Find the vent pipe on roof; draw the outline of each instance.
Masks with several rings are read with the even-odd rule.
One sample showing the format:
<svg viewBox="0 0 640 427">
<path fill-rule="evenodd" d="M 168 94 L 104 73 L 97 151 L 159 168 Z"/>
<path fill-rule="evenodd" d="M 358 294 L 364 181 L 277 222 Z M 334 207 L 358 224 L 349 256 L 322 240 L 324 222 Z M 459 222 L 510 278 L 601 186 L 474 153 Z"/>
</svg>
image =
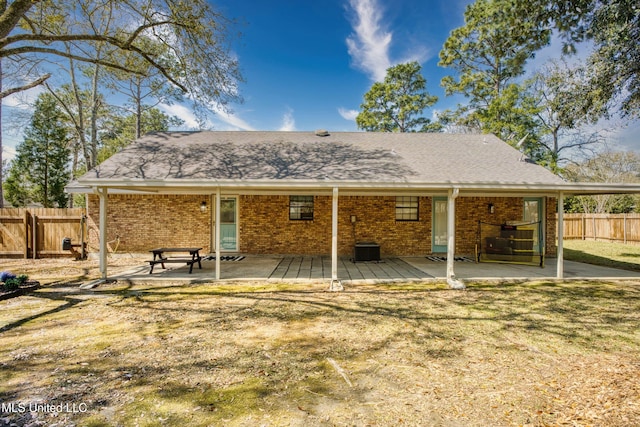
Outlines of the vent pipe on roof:
<svg viewBox="0 0 640 427">
<path fill-rule="evenodd" d="M 330 134 L 327 130 L 321 129 L 319 129 L 315 131 L 315 135 L 317 136 L 324 137 L 331 135 Z"/>
</svg>

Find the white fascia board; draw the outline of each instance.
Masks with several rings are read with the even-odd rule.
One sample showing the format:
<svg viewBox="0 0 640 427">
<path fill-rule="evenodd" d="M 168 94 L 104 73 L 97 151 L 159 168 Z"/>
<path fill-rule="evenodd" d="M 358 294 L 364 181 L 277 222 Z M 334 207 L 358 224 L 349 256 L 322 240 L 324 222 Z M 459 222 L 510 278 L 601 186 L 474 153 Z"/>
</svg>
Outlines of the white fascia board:
<svg viewBox="0 0 640 427">
<path fill-rule="evenodd" d="M 511 183 L 489 182 L 480 183 L 458 182 L 425 183 L 415 182 L 379 182 L 315 180 L 282 180 L 275 182 L 270 180 L 113 180 L 101 179 L 84 181 L 75 186 L 74 192 L 95 192 L 96 187 L 104 187 L 119 193 L 140 193 L 205 194 L 220 188 L 224 191 L 240 194 L 254 194 L 258 193 L 289 194 L 299 192 L 330 193 L 334 187 L 340 188 L 342 194 L 374 194 L 403 192 L 402 193 L 414 192 L 418 194 L 441 193 L 457 187 L 463 196 L 495 194 L 506 195 L 554 195 L 561 191 L 567 194 L 640 194 L 640 184 L 576 183 L 560 183 L 556 184 L 538 183 Z"/>
</svg>

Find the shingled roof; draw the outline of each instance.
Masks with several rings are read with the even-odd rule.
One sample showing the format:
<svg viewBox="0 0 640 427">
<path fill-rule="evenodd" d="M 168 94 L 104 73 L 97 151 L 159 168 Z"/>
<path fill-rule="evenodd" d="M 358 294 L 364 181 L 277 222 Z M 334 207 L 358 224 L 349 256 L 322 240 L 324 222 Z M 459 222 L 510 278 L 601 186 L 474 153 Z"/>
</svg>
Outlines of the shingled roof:
<svg viewBox="0 0 640 427">
<path fill-rule="evenodd" d="M 470 186 L 479 185 L 555 186 L 564 184 L 561 179 L 542 167 L 526 160 L 520 152 L 493 135 L 468 134 L 333 132 L 323 137 L 313 132 L 214 132 L 175 132 L 150 134 L 139 139 L 80 178 L 78 182 L 85 185 L 129 185 L 159 183 L 175 185 L 260 183 L 278 186 L 300 183 L 337 185 L 344 184 L 378 186 L 405 184 L 414 187 L 449 187 L 454 184 Z"/>
</svg>

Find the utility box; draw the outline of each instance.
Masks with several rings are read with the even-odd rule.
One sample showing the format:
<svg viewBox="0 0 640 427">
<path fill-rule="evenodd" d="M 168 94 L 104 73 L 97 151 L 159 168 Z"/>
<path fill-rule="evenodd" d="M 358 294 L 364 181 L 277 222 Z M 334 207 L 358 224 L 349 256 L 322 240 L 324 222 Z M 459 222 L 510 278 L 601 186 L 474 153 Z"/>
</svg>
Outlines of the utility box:
<svg viewBox="0 0 640 427">
<path fill-rule="evenodd" d="M 374 242 L 357 242 L 354 247 L 354 253 L 353 262 L 364 261 L 380 261 L 380 245 Z"/>
</svg>

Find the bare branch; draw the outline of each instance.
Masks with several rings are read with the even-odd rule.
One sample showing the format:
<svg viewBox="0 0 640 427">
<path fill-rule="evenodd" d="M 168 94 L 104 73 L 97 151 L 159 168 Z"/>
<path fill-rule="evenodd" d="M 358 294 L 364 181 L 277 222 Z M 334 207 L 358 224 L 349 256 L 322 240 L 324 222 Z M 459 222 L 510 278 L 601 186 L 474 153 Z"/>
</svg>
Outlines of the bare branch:
<svg viewBox="0 0 640 427">
<path fill-rule="evenodd" d="M 48 73 L 43 76 L 28 84 L 18 87 L 13 88 L 0 92 L 0 99 L 7 97 L 15 93 L 22 92 L 42 84 L 52 75 Z"/>
<path fill-rule="evenodd" d="M 47 43 L 78 41 L 99 41 L 106 42 L 125 50 L 129 48 L 142 31 L 158 26 L 167 25 L 182 25 L 171 21 L 161 21 L 139 27 L 126 41 L 120 40 L 115 37 L 99 34 L 64 34 L 60 35 L 46 34 L 22 34 L 6 37 L 0 40 L 0 49 L 13 43 L 26 42 L 34 42 L 32 41 Z"/>
</svg>

